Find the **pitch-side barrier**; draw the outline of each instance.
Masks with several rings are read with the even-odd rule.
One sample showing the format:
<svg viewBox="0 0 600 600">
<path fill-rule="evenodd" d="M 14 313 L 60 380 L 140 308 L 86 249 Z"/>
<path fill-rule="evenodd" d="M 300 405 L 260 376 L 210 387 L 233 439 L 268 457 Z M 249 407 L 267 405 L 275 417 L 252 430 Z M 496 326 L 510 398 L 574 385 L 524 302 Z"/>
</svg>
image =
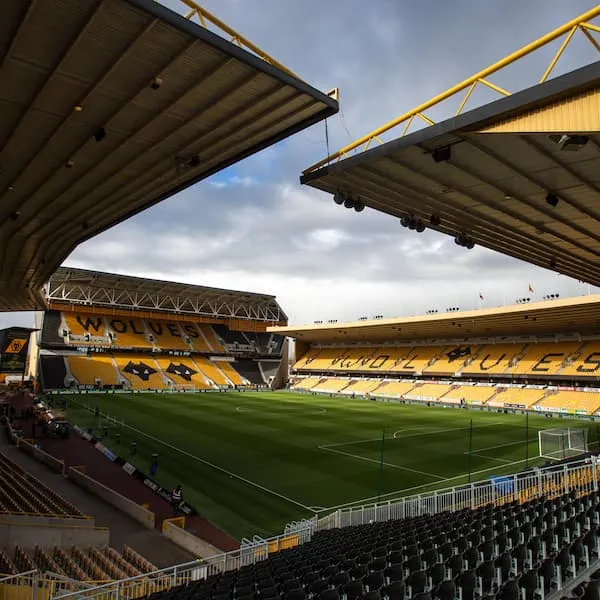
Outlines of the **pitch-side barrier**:
<svg viewBox="0 0 600 600">
<path fill-rule="evenodd" d="M 143 597 L 153 592 L 168 589 L 202 579 L 214 574 L 235 569 L 264 560 L 271 554 L 308 542 L 316 532 L 323 530 L 378 522 L 490 505 L 501 505 L 513 502 L 523 502 L 544 497 L 551 498 L 567 493 L 585 494 L 598 490 L 599 461 L 593 456 L 582 460 L 565 464 L 532 469 L 524 473 L 496 477 L 466 485 L 424 494 L 401 497 L 389 501 L 344 508 L 322 517 L 315 515 L 309 519 L 288 524 L 283 534 L 269 539 L 255 538 L 243 541 L 239 550 L 234 551 L 87 589 L 55 595 L 55 599 L 86 600 L 130 600 Z"/>
</svg>

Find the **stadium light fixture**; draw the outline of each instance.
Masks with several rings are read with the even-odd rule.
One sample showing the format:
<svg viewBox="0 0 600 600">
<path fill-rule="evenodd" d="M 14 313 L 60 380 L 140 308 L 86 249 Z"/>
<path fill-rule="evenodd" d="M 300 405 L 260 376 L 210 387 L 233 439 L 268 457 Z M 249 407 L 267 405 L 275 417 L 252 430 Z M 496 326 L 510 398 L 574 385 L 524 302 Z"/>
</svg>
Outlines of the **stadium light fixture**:
<svg viewBox="0 0 600 600">
<path fill-rule="evenodd" d="M 162 87 L 163 81 L 160 77 L 154 77 L 151 82 L 149 88 L 156 91 Z"/>
<path fill-rule="evenodd" d="M 554 134 L 549 136 L 549 139 L 553 142 L 558 145 L 561 151 L 577 151 L 583 148 L 588 143 L 589 139 L 588 135 L 570 134 Z"/>
<path fill-rule="evenodd" d="M 447 145 L 439 148 L 434 149 L 432 153 L 432 157 L 434 162 L 438 163 L 443 162 L 448 162 L 451 157 L 451 145 Z"/>
</svg>

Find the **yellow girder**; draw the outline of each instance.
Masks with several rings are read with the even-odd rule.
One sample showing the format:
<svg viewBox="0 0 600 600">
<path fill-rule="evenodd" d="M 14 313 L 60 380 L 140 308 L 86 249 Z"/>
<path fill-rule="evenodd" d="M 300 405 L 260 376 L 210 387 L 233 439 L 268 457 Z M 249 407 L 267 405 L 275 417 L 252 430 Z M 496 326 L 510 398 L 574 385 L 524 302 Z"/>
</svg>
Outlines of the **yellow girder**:
<svg viewBox="0 0 600 600">
<path fill-rule="evenodd" d="M 382 134 L 403 123 L 405 124 L 401 134 L 401 138 L 406 134 L 415 117 L 419 117 L 430 125 L 435 124 L 422 113 L 463 90 L 467 90 L 466 94 L 460 104 L 456 114 L 460 114 L 477 85 L 482 84 L 505 96 L 511 93 L 487 81 L 487 77 L 564 35 L 566 36 L 539 82 L 542 83 L 547 80 L 553 69 L 576 32 L 580 30 L 595 48 L 600 53 L 600 45 L 591 32 L 600 33 L 600 27 L 589 22 L 600 15 L 600 3 L 598 5 L 501 60 L 475 74 L 449 89 L 364 136 L 311 166 L 302 173 L 306 175 L 317 170 L 325 165 L 342 158 L 352 151 L 363 145 L 362 151 L 366 151 L 373 140 L 383 144 L 380 138 Z"/>
</svg>

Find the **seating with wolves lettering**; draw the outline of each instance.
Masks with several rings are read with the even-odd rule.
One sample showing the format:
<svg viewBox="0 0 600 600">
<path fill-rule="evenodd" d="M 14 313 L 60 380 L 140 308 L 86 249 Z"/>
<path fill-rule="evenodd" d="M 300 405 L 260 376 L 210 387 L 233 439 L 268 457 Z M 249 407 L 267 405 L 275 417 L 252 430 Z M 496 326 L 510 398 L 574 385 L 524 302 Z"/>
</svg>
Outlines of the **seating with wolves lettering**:
<svg viewBox="0 0 600 600">
<path fill-rule="evenodd" d="M 574 378 L 600 374 L 600 344 L 585 342 L 565 342 L 559 343 L 505 344 L 482 344 L 451 346 L 382 347 L 310 348 L 293 366 L 298 372 L 397 373 L 405 374 L 444 375 L 452 376 L 459 373 L 466 375 L 502 375 L 542 377 L 564 375 Z"/>
</svg>

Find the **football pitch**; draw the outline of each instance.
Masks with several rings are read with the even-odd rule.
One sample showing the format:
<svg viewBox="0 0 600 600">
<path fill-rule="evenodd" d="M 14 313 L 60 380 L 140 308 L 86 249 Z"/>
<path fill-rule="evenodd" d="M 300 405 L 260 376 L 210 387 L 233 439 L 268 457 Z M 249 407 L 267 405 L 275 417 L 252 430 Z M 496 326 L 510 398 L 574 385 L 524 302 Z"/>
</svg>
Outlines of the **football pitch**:
<svg viewBox="0 0 600 600">
<path fill-rule="evenodd" d="M 268 536 L 281 533 L 286 523 L 318 513 L 326 514 L 340 507 L 432 491 L 465 483 L 485 479 L 490 476 L 511 473 L 539 463 L 537 430 L 560 426 L 585 427 L 589 424 L 575 420 L 561 421 L 540 417 L 444 408 L 308 395 L 290 392 L 228 392 L 189 394 L 90 394 L 64 397 L 69 401 L 68 416 L 72 423 L 100 432 L 108 424 L 107 446 L 148 473 L 152 453 L 159 454 L 156 479 L 167 488 L 182 483 L 186 499 L 204 516 L 238 539 L 257 535 Z M 94 415 L 94 409 L 119 421 L 120 425 Z M 137 455 L 130 456 L 130 443 L 136 441 Z M 590 443 L 598 437 L 595 429 L 589 433 Z"/>
</svg>

